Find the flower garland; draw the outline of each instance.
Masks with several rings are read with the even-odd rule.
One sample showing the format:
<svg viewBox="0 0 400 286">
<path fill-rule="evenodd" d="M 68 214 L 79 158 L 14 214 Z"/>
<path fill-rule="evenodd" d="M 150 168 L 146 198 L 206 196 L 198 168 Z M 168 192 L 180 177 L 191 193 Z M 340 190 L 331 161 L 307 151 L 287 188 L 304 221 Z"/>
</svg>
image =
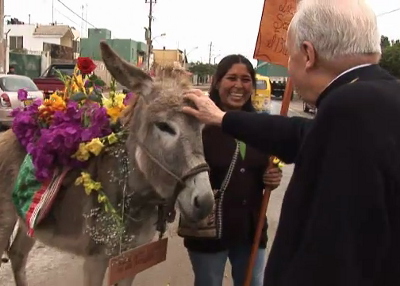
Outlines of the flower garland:
<svg viewBox="0 0 400 286">
<path fill-rule="evenodd" d="M 133 93 L 124 94 L 116 92 L 116 83 L 114 78 L 111 82 L 109 96 L 103 95 L 102 90 L 105 86 L 104 82 L 93 73 L 97 65 L 89 58 L 78 58 L 74 73 L 70 76 L 59 73 L 59 77 L 64 83 L 65 87 L 63 91 L 58 90 L 45 100 L 37 99 L 32 102 L 28 99 L 28 93 L 26 89 L 19 89 L 18 98 L 25 106 L 12 110 L 13 122 L 12 129 L 21 145 L 31 156 L 35 171 L 35 176 L 37 180 L 42 182 L 50 179 L 55 168 L 59 166 L 84 169 L 91 156 L 98 156 L 106 145 L 116 144 L 120 139 L 117 120 L 121 113 L 126 107 Z M 98 191 L 98 201 L 104 204 L 106 211 L 116 212 L 102 191 L 101 184 L 93 181 L 88 173 L 83 171 L 75 183 L 84 185 L 85 191 L 89 196 L 94 191 Z"/>
</svg>

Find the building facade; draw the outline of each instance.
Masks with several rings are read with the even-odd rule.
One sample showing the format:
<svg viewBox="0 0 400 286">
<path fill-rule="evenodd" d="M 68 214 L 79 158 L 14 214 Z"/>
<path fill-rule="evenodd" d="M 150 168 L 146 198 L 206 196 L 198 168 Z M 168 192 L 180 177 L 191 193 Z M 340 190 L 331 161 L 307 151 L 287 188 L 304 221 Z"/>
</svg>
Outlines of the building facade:
<svg viewBox="0 0 400 286">
<path fill-rule="evenodd" d="M 38 52 L 43 51 L 44 43 L 54 44 L 63 46 L 73 48 L 75 52 L 79 52 L 79 43 L 80 39 L 79 32 L 71 27 L 64 25 L 49 25 L 27 24 L 7 24 L 4 29 L 7 39 L 8 47 L 10 51 L 34 51 Z"/>
<path fill-rule="evenodd" d="M 81 56 L 87 57 L 91 57 L 92 59 L 101 61 L 100 41 L 104 40 L 124 59 L 130 63 L 142 68 L 145 66 L 146 59 L 147 53 L 147 46 L 145 43 L 132 40 L 133 39 L 112 39 L 111 35 L 111 31 L 107 29 L 88 29 L 88 38 L 81 38 Z"/>
<path fill-rule="evenodd" d="M 155 49 L 153 50 L 154 60 L 155 65 L 162 67 L 168 66 L 172 66 L 178 68 L 185 68 L 187 63 L 187 61 L 186 56 L 185 56 L 183 51 L 178 49 L 167 49 L 163 48 L 165 49 Z"/>
</svg>

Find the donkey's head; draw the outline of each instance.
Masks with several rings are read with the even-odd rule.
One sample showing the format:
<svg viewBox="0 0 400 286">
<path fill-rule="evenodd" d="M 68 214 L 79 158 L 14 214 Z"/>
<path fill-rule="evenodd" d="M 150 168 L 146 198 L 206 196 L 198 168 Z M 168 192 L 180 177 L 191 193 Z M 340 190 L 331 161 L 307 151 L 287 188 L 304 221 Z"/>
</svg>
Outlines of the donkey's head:
<svg viewBox="0 0 400 286">
<path fill-rule="evenodd" d="M 120 58 L 106 43 L 102 42 L 101 47 L 103 60 L 111 75 L 120 83 L 136 93 L 139 97 L 134 107 L 130 106 L 122 120 L 129 132 L 127 143 L 128 152 L 132 165 L 137 167 L 159 196 L 168 200 L 175 200 L 176 196 L 182 214 L 189 219 L 196 221 L 201 220 L 211 212 L 214 200 L 207 170 L 203 167 L 205 163 L 202 140 L 202 126 L 196 119 L 181 112 L 182 106 L 189 103 L 183 100 L 183 92 L 190 86 L 184 81 L 181 72 L 167 71 L 168 76 L 158 82 L 141 70 Z"/>
</svg>

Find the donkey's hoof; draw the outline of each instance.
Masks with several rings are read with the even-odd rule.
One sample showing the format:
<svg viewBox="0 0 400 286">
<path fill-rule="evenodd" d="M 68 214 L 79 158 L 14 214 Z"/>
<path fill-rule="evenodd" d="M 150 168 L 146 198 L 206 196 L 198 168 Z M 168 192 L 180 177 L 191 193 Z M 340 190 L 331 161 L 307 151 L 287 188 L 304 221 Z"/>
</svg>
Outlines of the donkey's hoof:
<svg viewBox="0 0 400 286">
<path fill-rule="evenodd" d="M 8 263 L 9 261 L 10 260 L 6 257 L 2 257 L 1 262 L 4 263 Z"/>
</svg>

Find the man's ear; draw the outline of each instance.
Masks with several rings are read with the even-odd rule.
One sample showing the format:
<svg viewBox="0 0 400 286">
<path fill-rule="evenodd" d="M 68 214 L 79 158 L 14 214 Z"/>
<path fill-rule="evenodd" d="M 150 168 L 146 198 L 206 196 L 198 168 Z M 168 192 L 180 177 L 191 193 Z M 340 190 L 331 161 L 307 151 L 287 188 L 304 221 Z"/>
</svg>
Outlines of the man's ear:
<svg viewBox="0 0 400 286">
<path fill-rule="evenodd" d="M 311 42 L 306 41 L 302 43 L 301 47 L 301 51 L 305 59 L 306 64 L 305 66 L 306 70 L 309 70 L 315 67 L 317 63 L 317 56 L 316 51 L 314 47 L 311 43 Z"/>
</svg>

